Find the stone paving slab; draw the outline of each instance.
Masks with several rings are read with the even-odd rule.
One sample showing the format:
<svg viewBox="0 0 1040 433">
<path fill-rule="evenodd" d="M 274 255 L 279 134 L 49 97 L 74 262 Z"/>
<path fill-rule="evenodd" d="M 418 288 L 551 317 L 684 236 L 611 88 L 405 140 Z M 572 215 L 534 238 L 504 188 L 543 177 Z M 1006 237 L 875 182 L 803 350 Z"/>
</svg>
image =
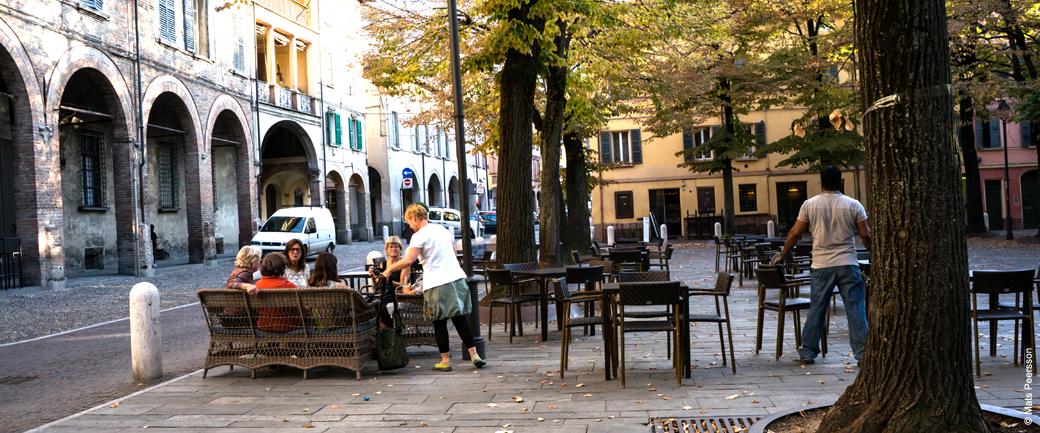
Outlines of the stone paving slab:
<svg viewBox="0 0 1040 433">
<path fill-rule="evenodd" d="M 603 337 L 577 334 L 570 350 L 570 368 L 559 378 L 560 334 L 551 323 L 549 341 L 541 342 L 534 331 L 510 344 L 497 326 L 495 340 L 487 345 L 489 368 L 478 370 L 462 361 L 454 334 L 453 373 L 434 372 L 430 368 L 438 359 L 435 348 L 409 348 L 413 364 L 401 370 L 379 373 L 373 361 L 363 368 L 360 382 L 349 369 L 313 369 L 304 381 L 299 369 L 260 370 L 252 380 L 247 369 L 213 369 L 205 380 L 197 373 L 178 381 L 123 400 L 114 408 L 105 406 L 50 427 L 47 431 L 136 430 L 146 426 L 176 429 L 178 433 L 198 431 L 240 432 L 244 429 L 317 432 L 398 431 L 403 428 L 422 428 L 424 432 L 645 432 L 651 417 L 739 415 L 762 416 L 789 408 L 835 401 L 860 371 L 849 354 L 847 325 L 841 303 L 832 315 L 828 356 L 807 367 L 797 363 L 791 319 L 786 322 L 782 357 L 776 361 L 776 314 L 766 314 L 761 353 L 755 354 L 756 314 L 754 280 L 734 289 L 730 303 L 737 374 L 723 364 L 717 326 L 691 326 L 693 370 L 679 387 L 666 354 L 666 336 L 655 333 L 627 334 L 626 388 L 621 388 L 620 380 L 603 380 Z M 1010 365 L 1012 328 L 1009 324 L 998 327 L 998 356 L 990 358 L 988 338 L 983 340 L 983 371 L 990 374 L 976 379 L 977 394 L 982 403 L 1015 408 L 1023 406 L 1025 367 Z M 714 247 L 685 244 L 676 250 L 673 275 L 694 284 L 711 285 Z M 986 338 L 991 331 L 984 324 L 979 330 Z M 1001 266 L 1015 267 L 1017 263 L 1004 260 Z"/>
</svg>

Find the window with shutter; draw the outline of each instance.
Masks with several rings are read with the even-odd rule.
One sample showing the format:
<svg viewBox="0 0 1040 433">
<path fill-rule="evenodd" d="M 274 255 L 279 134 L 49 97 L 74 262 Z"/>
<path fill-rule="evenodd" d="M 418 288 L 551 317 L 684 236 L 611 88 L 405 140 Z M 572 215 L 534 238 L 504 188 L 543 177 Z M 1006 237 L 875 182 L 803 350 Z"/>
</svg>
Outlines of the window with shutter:
<svg viewBox="0 0 1040 433">
<path fill-rule="evenodd" d="M 604 131 L 600 133 L 599 141 L 601 158 L 601 162 L 610 164 L 609 163 L 613 163 L 612 154 L 611 134 L 607 131 Z"/>
<path fill-rule="evenodd" d="M 176 43 L 176 25 L 175 4 L 174 0 L 159 0 L 160 38 L 164 41 L 171 44 Z"/>
<path fill-rule="evenodd" d="M 980 149 L 984 147 L 984 138 L 988 135 L 984 134 L 983 121 L 975 121 L 976 137 L 976 148 Z"/>
<path fill-rule="evenodd" d="M 341 119 L 341 115 L 338 113 L 334 113 L 335 135 L 335 143 L 338 147 L 342 145 L 342 136 Z"/>
<path fill-rule="evenodd" d="M 356 145 L 358 151 L 363 151 L 364 149 L 362 138 L 363 138 L 362 131 L 362 123 L 361 119 L 355 119 L 356 124 L 355 128 L 356 138 Z"/>
<path fill-rule="evenodd" d="M 1028 147 L 1034 145 L 1031 139 L 1031 126 L 1029 121 L 1025 120 L 1020 122 L 1021 143 L 1022 147 Z"/>
<path fill-rule="evenodd" d="M 334 114 L 331 110 L 327 110 L 325 116 L 327 135 L 327 145 L 334 145 L 334 135 L 335 131 L 334 124 Z"/>
<path fill-rule="evenodd" d="M 633 129 L 629 131 L 629 136 L 631 143 L 631 162 L 634 164 L 642 164 L 641 145 L 641 134 L 639 129 Z"/>
<path fill-rule="evenodd" d="M 839 66 L 834 66 L 826 70 L 826 78 L 830 83 L 834 84 L 838 83 L 839 79 Z"/>
<path fill-rule="evenodd" d="M 993 119 L 989 121 L 990 143 L 989 147 L 994 148 L 1001 148 L 1001 121 L 998 119 Z"/>
<path fill-rule="evenodd" d="M 399 126 L 398 113 L 394 112 L 392 114 L 392 124 L 391 129 L 393 137 L 392 146 L 396 149 L 400 149 L 400 133 Z"/>
<path fill-rule="evenodd" d="M 350 149 L 356 150 L 355 135 L 355 123 L 353 117 L 348 117 L 348 140 Z"/>
<path fill-rule="evenodd" d="M 81 3 L 84 7 L 90 8 L 99 11 L 103 11 L 103 0 L 82 0 Z"/>
<path fill-rule="evenodd" d="M 245 73 L 245 43 L 244 26 L 243 17 L 236 15 L 232 15 L 232 31 L 235 45 L 233 55 L 233 68 L 240 73 Z"/>
<path fill-rule="evenodd" d="M 196 21 L 194 5 L 194 0 L 184 0 L 183 4 L 184 12 L 185 49 L 192 53 L 196 53 Z"/>
<path fill-rule="evenodd" d="M 693 127 L 683 129 L 683 133 L 682 142 L 684 151 L 691 151 L 694 147 L 694 136 Z M 684 161 L 694 161 L 695 157 L 691 154 L 688 153 L 684 155 Z"/>
</svg>

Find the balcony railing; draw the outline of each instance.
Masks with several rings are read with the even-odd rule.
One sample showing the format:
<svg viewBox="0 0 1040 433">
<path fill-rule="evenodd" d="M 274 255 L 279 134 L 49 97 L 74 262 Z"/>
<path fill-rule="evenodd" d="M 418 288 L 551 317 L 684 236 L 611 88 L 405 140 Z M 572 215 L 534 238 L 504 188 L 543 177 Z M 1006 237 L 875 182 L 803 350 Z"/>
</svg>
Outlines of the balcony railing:
<svg viewBox="0 0 1040 433">
<path fill-rule="evenodd" d="M 268 103 L 272 103 L 272 86 L 268 83 L 263 81 L 257 80 L 257 97 L 258 101 Z"/>
<path fill-rule="evenodd" d="M 285 17 L 303 25 L 310 27 L 311 19 L 310 5 L 310 0 L 256 0 L 259 4 Z"/>
<path fill-rule="evenodd" d="M 296 101 L 297 99 L 296 109 L 301 112 L 309 114 L 314 114 L 313 109 L 312 97 L 304 93 L 295 93 Z"/>
<path fill-rule="evenodd" d="M 282 87 L 273 87 L 275 105 L 283 108 L 292 109 L 294 108 L 293 103 L 293 93 L 290 89 Z"/>
</svg>

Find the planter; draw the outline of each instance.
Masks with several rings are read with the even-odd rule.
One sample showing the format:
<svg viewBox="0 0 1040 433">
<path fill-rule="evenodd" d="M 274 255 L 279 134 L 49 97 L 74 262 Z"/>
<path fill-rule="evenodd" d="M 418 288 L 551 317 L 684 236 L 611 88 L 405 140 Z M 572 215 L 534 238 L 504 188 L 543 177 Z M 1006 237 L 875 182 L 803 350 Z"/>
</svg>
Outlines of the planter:
<svg viewBox="0 0 1040 433">
<path fill-rule="evenodd" d="M 748 429 L 748 433 L 766 433 L 771 424 L 789 416 L 800 416 L 799 412 L 808 412 L 820 409 L 826 409 L 832 406 L 832 404 L 817 404 L 795 409 L 791 409 L 776 413 L 762 418 Z M 983 412 L 1002 416 L 1023 421 L 1029 418 L 1033 425 L 1040 425 L 1040 416 L 1032 415 L 1022 412 L 997 406 L 985 405 L 980 405 Z M 807 431 L 806 433 L 815 433 Z"/>
</svg>

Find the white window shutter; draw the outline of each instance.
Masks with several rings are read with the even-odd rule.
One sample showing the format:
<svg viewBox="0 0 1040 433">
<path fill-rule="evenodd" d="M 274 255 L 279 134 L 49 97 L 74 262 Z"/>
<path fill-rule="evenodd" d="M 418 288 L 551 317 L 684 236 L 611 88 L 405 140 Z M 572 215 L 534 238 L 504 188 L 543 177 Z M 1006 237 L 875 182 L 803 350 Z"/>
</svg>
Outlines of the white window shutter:
<svg viewBox="0 0 1040 433">
<path fill-rule="evenodd" d="M 243 72 L 245 71 L 245 44 L 243 30 L 243 21 L 241 16 L 237 15 L 232 15 L 232 36 L 235 44 L 233 54 L 233 67 L 236 71 Z"/>
<path fill-rule="evenodd" d="M 160 38 L 169 43 L 176 43 L 176 20 L 174 0 L 159 0 L 159 7 L 160 31 Z"/>
</svg>

